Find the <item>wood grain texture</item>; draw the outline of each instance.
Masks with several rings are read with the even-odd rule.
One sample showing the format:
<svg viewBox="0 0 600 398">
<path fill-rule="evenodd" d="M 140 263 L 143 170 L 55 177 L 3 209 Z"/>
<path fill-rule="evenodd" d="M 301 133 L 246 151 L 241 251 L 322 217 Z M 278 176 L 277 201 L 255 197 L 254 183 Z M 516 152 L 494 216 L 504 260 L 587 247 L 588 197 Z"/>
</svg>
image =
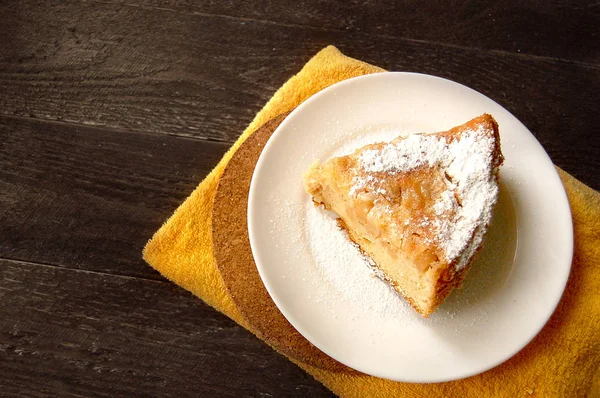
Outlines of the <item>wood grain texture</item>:
<svg viewBox="0 0 600 398">
<path fill-rule="evenodd" d="M 448 78 L 476 89 L 503 105 L 523 122 L 542 143 L 555 163 L 593 187 L 598 188 L 600 133 L 597 121 L 597 93 L 600 89 L 600 65 L 584 65 L 566 61 L 410 40 L 352 32 L 313 29 L 305 26 L 270 24 L 250 19 L 232 18 L 195 12 L 177 12 L 163 6 L 141 7 L 120 4 L 53 0 L 41 7 L 34 1 L 4 2 L 1 9 L 0 44 L 0 113 L 121 129 L 197 137 L 231 143 L 278 87 L 326 44 L 334 44 L 347 54 L 392 70 L 423 72 Z M 578 48 L 593 54 L 596 41 L 582 39 Z M 506 35 L 513 34 L 507 26 Z"/>
<path fill-rule="evenodd" d="M 350 35 L 367 34 L 376 37 L 412 39 L 456 46 L 536 55 L 585 62 L 598 63 L 600 59 L 600 8 L 597 2 L 584 0 L 572 1 L 557 0 L 540 2 L 494 1 L 457 1 L 427 0 L 416 3 L 410 0 L 388 2 L 366 1 L 351 1 L 337 2 L 317 0 L 295 1 L 291 0 L 250 2 L 241 2 L 233 0 L 200 2 L 191 0 L 113 0 L 108 2 L 148 8 L 156 8 L 186 14 L 216 15 L 226 18 L 237 18 L 269 24 L 300 26 L 318 30 L 343 32 Z"/>
<path fill-rule="evenodd" d="M 114 132 L 94 128 L 45 123 L 9 118 L 0 118 L 0 257 L 59 265 L 75 268 L 150 278 L 159 278 L 158 274 L 145 264 L 141 258 L 142 248 L 152 235 L 217 162 L 227 148 L 227 145 L 176 137 Z"/>
<path fill-rule="evenodd" d="M 226 396 L 278 397 L 283 396 L 316 397 L 333 395 L 315 380 L 229 319 L 219 314 L 188 293 L 170 283 L 115 276 L 12 261 L 0 260 L 0 394 L 4 397 L 53 397 L 57 396 L 100 397 L 181 397 Z"/>
</svg>

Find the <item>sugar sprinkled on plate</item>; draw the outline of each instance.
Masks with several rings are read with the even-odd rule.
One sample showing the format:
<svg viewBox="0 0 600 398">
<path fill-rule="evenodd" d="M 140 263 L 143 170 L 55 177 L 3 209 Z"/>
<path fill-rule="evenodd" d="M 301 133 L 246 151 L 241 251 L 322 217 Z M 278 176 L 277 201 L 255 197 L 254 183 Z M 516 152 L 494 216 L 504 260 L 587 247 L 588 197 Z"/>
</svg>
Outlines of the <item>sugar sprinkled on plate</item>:
<svg viewBox="0 0 600 398">
<path fill-rule="evenodd" d="M 309 200 L 306 205 L 306 225 L 309 247 L 320 274 L 343 299 L 374 315 L 385 316 L 393 315 L 397 316 L 404 315 L 413 311 L 408 305 L 391 287 L 381 280 L 370 270 L 369 261 L 349 239 L 347 233 L 338 226 L 334 213 L 318 208 Z"/>
</svg>

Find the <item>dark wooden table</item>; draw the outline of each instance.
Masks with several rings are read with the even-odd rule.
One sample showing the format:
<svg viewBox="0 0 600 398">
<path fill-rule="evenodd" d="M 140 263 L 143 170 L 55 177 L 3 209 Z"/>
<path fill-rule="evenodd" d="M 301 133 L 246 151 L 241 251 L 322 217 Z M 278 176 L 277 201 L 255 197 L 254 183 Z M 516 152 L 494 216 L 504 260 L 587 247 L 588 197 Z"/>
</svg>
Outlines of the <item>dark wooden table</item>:
<svg viewBox="0 0 600 398">
<path fill-rule="evenodd" d="M 202 179 L 279 86 L 325 45 L 334 44 L 347 54 L 391 70 L 423 72 L 440 76 L 468 85 L 500 103 L 521 120 L 541 142 L 554 162 L 593 188 L 600 189 L 600 5 L 594 1 L 467 1 L 400 1 L 394 6 L 372 1 L 258 1 L 250 2 L 173 0 L 51 1 L 15 0 L 0 3 L 0 396 L 303 396 L 330 396 L 325 388 L 239 326 L 162 277 L 141 260 L 141 250 L 147 240 Z"/>
</svg>

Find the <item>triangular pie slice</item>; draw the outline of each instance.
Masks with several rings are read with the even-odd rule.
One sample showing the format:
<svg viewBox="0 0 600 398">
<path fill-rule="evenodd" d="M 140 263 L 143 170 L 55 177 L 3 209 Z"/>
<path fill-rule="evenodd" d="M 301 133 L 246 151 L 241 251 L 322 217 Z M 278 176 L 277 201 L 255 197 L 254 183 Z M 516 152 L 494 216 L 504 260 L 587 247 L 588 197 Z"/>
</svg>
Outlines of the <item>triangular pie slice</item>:
<svg viewBox="0 0 600 398">
<path fill-rule="evenodd" d="M 443 133 L 416 134 L 398 138 L 388 143 L 378 143 L 362 147 L 350 155 L 332 158 L 321 165 L 314 163 L 304 174 L 304 186 L 315 203 L 338 214 L 340 223 L 347 231 L 350 237 L 370 259 L 379 276 L 389 283 L 424 317 L 429 316 L 464 279 L 476 253 L 481 247 L 498 195 L 498 170 L 503 161 L 497 124 L 491 115 L 485 114 Z"/>
</svg>

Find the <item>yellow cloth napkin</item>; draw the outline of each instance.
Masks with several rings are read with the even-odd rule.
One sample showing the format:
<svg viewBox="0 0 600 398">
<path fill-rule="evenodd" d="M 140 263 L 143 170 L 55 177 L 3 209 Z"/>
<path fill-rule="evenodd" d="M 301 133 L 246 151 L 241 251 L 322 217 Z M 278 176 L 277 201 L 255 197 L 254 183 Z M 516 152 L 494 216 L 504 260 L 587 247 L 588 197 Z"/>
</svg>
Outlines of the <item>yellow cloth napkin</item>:
<svg viewBox="0 0 600 398">
<path fill-rule="evenodd" d="M 559 397 L 600 396 L 600 223 L 600 194 L 584 185 L 566 173 L 559 170 L 568 195 L 573 215 L 575 238 L 575 254 L 569 283 L 557 310 L 541 333 L 523 350 L 507 362 L 485 373 L 459 381 L 436 384 L 415 384 L 394 382 L 362 374 L 335 373 L 295 362 L 338 395 L 352 397 L 482 397 L 513 397 L 524 396 Z M 222 172 L 234 153 L 249 135 L 269 119 L 293 109 L 313 94 L 339 81 L 356 76 L 383 71 L 379 68 L 345 56 L 330 45 L 313 57 L 297 75 L 293 77 L 278 90 L 216 167 L 153 237 L 144 250 L 144 259 L 164 276 L 196 295 L 246 328 L 251 329 L 245 322 L 228 295 L 214 261 L 211 238 L 211 223 L 212 201 Z M 540 274 L 540 284 L 544 276 Z"/>
</svg>

